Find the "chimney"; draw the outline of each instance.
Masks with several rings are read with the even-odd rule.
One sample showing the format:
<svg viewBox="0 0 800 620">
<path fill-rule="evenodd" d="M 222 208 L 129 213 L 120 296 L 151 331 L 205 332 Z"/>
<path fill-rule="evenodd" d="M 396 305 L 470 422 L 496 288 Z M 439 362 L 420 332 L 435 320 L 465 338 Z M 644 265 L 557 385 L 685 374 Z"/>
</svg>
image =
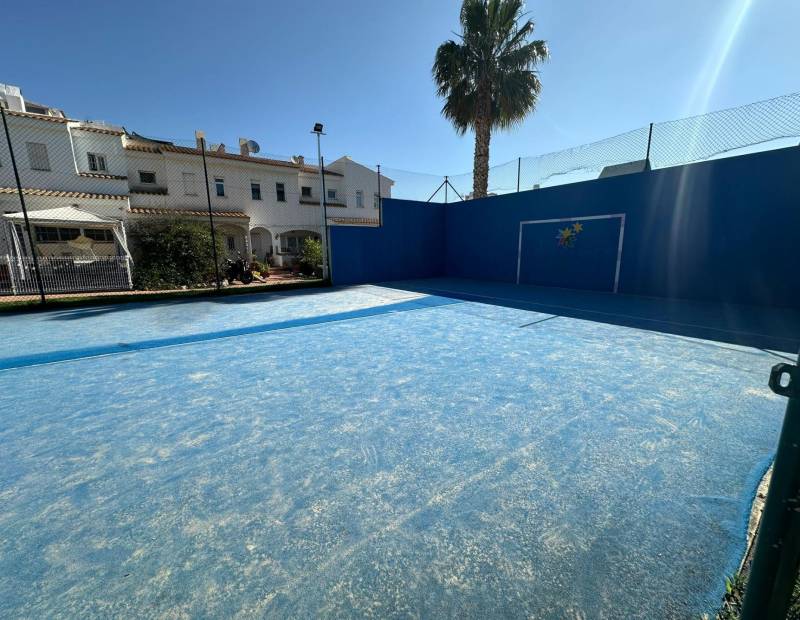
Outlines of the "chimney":
<svg viewBox="0 0 800 620">
<path fill-rule="evenodd" d="M 248 146 L 248 138 L 239 138 L 240 155 L 245 156 L 249 156 L 250 152 Z"/>
<path fill-rule="evenodd" d="M 205 137 L 205 133 L 203 131 L 197 130 L 196 132 L 195 130 L 196 143 L 197 149 L 202 151 L 203 149 L 203 142 Z"/>
</svg>

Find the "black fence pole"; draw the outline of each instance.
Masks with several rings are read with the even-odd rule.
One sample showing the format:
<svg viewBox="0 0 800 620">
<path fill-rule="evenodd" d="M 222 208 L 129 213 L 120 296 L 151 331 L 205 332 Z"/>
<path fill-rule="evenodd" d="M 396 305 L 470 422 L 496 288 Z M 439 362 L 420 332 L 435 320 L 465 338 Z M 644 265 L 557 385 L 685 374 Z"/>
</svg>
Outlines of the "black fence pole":
<svg viewBox="0 0 800 620">
<path fill-rule="evenodd" d="M 37 253 L 35 241 L 32 232 L 20 179 L 17 165 L 10 135 L 8 128 L 5 110 L 5 102 L 0 102 L 0 115 L 2 115 L 2 119 L 11 161 L 16 183 L 25 225 L 27 233 L 33 261 L 34 273 L 40 295 L 41 303 L 46 305 L 46 299 Z"/>
<path fill-rule="evenodd" d="M 383 226 L 382 225 L 382 207 L 381 184 L 381 180 L 380 164 L 377 165 L 377 176 L 378 196 L 379 218 L 379 227 Z"/>
<path fill-rule="evenodd" d="M 772 476 L 757 537 L 753 560 L 743 603 L 741 620 L 784 620 L 790 607 L 793 590 L 800 566 L 800 367 L 785 362 L 772 367 L 769 385 L 774 393 L 789 397 L 774 463 Z"/>
<path fill-rule="evenodd" d="M 649 129 L 647 146 L 645 162 L 646 169 L 650 169 L 650 156 L 652 139 L 653 129 L 654 124 L 650 122 Z"/>
<path fill-rule="evenodd" d="M 516 187 L 517 194 L 520 190 L 520 181 L 521 161 L 521 157 L 518 157 L 517 181 L 517 189 Z"/>
<path fill-rule="evenodd" d="M 195 136 L 199 141 L 199 146 L 201 150 L 204 172 L 208 211 L 210 226 L 212 249 L 212 254 L 215 268 L 216 286 L 218 292 L 221 288 L 221 281 L 219 267 L 219 261 L 217 253 L 217 248 L 212 208 L 210 193 L 210 189 L 206 159 L 206 147 L 204 134 L 198 131 Z"/>
<path fill-rule="evenodd" d="M 448 189 L 449 183 L 448 176 L 444 176 L 444 185 L 445 195 L 444 193 L 445 199 L 445 204 L 449 203 L 448 202 Z"/>
<path fill-rule="evenodd" d="M 327 265 L 327 277 L 329 282 L 333 283 L 332 270 L 330 258 L 330 239 L 328 233 L 327 206 L 327 198 L 324 171 L 324 159 L 320 154 L 320 167 L 322 186 L 323 232 L 325 244 L 325 262 Z"/>
</svg>

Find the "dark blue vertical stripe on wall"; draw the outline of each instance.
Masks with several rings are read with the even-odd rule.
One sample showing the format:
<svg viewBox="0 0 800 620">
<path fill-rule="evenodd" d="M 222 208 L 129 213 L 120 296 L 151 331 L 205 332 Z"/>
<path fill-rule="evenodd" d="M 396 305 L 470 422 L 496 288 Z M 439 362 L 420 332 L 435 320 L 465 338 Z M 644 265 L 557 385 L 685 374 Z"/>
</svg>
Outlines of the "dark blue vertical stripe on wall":
<svg viewBox="0 0 800 620">
<path fill-rule="evenodd" d="M 333 227 L 333 274 L 336 283 L 364 282 L 442 276 L 516 282 L 519 229 L 520 221 L 625 213 L 626 219 L 619 287 L 621 293 L 800 308 L 800 234 L 800 148 L 794 147 L 676 167 L 444 205 L 395 200 L 385 200 L 383 228 Z M 539 282 L 591 289 L 602 279 L 597 274 L 582 281 L 573 264 L 553 282 Z M 608 248 L 598 244 L 596 258 Z"/>
<path fill-rule="evenodd" d="M 445 234 L 445 213 L 443 204 L 383 199 L 383 223 L 382 227 L 338 226 L 331 227 L 331 254 L 333 283 L 339 285 L 444 276 Z"/>
</svg>

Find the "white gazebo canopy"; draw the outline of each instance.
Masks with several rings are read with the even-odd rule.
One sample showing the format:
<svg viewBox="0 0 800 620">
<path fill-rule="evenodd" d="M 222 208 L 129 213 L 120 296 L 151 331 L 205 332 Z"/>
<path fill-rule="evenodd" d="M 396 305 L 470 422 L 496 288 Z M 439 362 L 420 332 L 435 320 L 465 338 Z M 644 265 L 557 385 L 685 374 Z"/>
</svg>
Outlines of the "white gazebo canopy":
<svg viewBox="0 0 800 620">
<path fill-rule="evenodd" d="M 116 239 L 126 256 L 131 256 L 128 248 L 124 225 L 121 220 L 102 217 L 77 207 L 68 206 L 59 208 L 28 211 L 28 219 L 31 223 L 42 224 L 68 225 L 111 229 Z M 3 213 L 4 218 L 13 224 L 20 224 L 24 222 L 24 214 L 21 212 Z M 11 231 L 15 246 L 19 249 L 20 245 L 15 227 L 11 226 Z"/>
<path fill-rule="evenodd" d="M 28 212 L 28 217 L 29 221 L 39 223 L 66 224 L 71 224 L 92 226 L 108 228 L 113 228 L 120 224 L 120 220 L 101 217 L 89 212 L 76 207 L 69 206 L 65 207 L 50 209 L 34 210 Z M 4 213 L 5 218 L 16 223 L 24 222 L 24 214 L 21 212 Z"/>
</svg>

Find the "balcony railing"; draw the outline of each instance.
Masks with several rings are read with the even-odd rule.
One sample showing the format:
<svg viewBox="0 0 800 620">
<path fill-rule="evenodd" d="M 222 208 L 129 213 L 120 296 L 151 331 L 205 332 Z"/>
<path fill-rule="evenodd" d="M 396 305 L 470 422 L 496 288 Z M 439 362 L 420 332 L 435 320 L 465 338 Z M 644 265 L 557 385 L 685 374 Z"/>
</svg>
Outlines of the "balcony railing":
<svg viewBox="0 0 800 620">
<path fill-rule="evenodd" d="M 38 261 L 44 289 L 46 293 L 60 293 L 127 290 L 132 288 L 130 259 L 126 256 L 98 257 L 86 256 L 84 257 L 39 257 Z M 38 294 L 39 290 L 32 257 L 14 257 L 6 255 L 0 257 L 0 294 L 11 295 Z"/>
</svg>

